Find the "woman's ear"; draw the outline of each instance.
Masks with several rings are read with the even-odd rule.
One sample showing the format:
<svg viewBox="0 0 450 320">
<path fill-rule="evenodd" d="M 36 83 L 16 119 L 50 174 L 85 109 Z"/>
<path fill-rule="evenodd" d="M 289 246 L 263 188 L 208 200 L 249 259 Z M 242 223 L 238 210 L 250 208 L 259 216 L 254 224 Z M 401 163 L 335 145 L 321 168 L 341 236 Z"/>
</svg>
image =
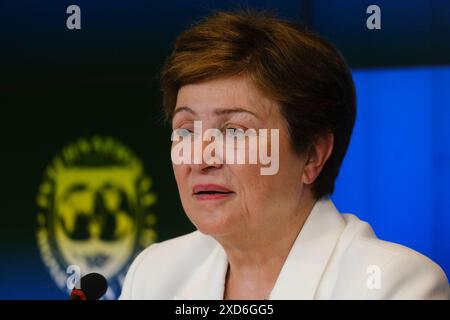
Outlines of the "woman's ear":
<svg viewBox="0 0 450 320">
<path fill-rule="evenodd" d="M 327 133 L 327 134 L 319 136 L 313 143 L 310 147 L 307 153 L 306 161 L 302 177 L 303 183 L 308 184 L 312 184 L 316 179 L 319 175 L 323 168 L 326 162 L 329 158 L 332 152 L 334 144 L 334 133 Z"/>
</svg>

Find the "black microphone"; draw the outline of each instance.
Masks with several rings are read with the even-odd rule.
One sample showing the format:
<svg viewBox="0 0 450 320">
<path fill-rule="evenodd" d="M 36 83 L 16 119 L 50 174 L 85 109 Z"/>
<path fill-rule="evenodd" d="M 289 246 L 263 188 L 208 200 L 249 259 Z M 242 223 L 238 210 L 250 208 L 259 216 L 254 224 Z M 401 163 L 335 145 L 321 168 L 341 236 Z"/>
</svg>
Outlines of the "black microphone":
<svg viewBox="0 0 450 320">
<path fill-rule="evenodd" d="M 70 300 L 98 300 L 106 293 L 108 285 L 105 277 L 98 273 L 91 273 L 82 277 L 80 281 L 80 289 L 75 288 L 71 291 Z"/>
</svg>

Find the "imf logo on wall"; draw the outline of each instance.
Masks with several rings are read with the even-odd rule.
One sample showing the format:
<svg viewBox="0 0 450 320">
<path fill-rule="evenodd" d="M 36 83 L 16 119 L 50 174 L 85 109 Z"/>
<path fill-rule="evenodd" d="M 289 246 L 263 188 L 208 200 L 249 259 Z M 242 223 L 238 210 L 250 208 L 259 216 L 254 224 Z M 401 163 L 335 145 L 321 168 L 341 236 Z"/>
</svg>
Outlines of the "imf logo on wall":
<svg viewBox="0 0 450 320">
<path fill-rule="evenodd" d="M 37 202 L 39 210 L 37 216 L 37 243 L 44 263 L 57 286 L 67 293 L 66 282 L 68 275 L 65 271 L 69 265 L 76 265 L 80 267 L 82 275 L 94 272 L 102 273 L 108 280 L 108 290 L 104 298 L 113 299 L 118 297 L 127 269 L 135 254 L 155 241 L 156 237 L 155 227 L 156 217 L 151 209 L 156 200 L 156 195 L 151 191 L 152 181 L 150 177 L 145 175 L 142 163 L 128 147 L 110 137 L 95 136 L 87 139 L 81 139 L 64 147 L 54 158 L 47 168 L 38 191 Z"/>
</svg>

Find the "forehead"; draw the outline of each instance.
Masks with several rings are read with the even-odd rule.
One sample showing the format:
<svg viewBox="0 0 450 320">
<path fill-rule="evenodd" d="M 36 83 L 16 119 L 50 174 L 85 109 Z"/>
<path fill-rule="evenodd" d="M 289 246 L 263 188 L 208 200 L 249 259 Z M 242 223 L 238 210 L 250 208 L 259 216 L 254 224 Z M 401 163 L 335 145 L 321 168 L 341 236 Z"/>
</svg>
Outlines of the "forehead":
<svg viewBox="0 0 450 320">
<path fill-rule="evenodd" d="M 276 106 L 274 102 L 260 92 L 247 77 L 241 76 L 242 77 L 223 78 L 182 86 L 178 92 L 176 108 L 187 106 L 192 109 L 197 113 L 212 113 L 217 108 L 221 109 L 232 108 L 242 108 L 248 110 L 261 116 L 268 116 Z"/>
</svg>

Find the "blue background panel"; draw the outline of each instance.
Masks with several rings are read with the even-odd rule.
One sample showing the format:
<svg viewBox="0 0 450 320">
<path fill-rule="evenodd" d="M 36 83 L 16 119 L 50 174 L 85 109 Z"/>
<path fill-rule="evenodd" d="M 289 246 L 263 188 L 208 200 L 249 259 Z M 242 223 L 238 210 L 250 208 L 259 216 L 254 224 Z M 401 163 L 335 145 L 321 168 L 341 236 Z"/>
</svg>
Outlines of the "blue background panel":
<svg viewBox="0 0 450 320">
<path fill-rule="evenodd" d="M 358 115 L 351 143 L 338 180 L 333 198 L 341 211 L 354 213 L 370 223 L 379 237 L 386 240 L 400 243 L 423 253 L 437 262 L 450 274 L 450 146 L 448 139 L 450 135 L 448 125 L 450 118 L 450 67 L 440 68 L 381 69 L 354 71 L 354 79 L 357 90 L 358 106 Z"/>
</svg>

